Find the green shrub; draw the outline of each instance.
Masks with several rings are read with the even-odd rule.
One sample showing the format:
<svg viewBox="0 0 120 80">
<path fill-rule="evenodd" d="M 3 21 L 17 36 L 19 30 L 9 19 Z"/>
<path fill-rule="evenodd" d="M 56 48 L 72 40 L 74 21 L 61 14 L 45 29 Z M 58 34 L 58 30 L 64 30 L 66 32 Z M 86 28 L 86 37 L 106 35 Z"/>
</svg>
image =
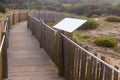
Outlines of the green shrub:
<svg viewBox="0 0 120 80">
<path fill-rule="evenodd" d="M 6 11 L 6 9 L 4 5 L 0 3 L 0 12 L 5 13 Z"/>
<path fill-rule="evenodd" d="M 96 27 L 99 25 L 95 20 L 91 19 L 87 19 L 87 22 L 80 27 L 80 29 L 87 30 L 98 28 Z"/>
<path fill-rule="evenodd" d="M 118 16 L 108 16 L 105 20 L 109 22 L 120 22 L 120 17 Z"/>
<path fill-rule="evenodd" d="M 104 47 L 115 47 L 117 45 L 117 41 L 114 39 L 110 37 L 103 37 L 96 39 L 94 42 L 96 45 Z"/>
</svg>

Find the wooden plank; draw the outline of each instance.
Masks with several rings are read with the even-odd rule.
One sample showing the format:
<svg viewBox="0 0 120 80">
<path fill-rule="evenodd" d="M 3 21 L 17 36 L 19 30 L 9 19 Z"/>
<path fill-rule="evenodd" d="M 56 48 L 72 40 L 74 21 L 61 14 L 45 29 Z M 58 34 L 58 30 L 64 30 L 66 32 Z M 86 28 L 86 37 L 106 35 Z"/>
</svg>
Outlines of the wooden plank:
<svg viewBox="0 0 120 80">
<path fill-rule="evenodd" d="M 77 66 L 77 59 L 78 55 L 77 57 L 78 53 L 78 49 L 79 48 L 75 47 L 75 51 L 74 62 L 74 80 L 78 79 L 77 78 L 77 73 L 78 69 L 77 71 L 78 68 L 76 68 Z"/>
<path fill-rule="evenodd" d="M 71 46 L 70 53 L 70 62 L 69 60 L 70 67 L 69 72 L 70 70 L 69 74 L 70 74 L 69 80 L 73 80 L 74 76 L 73 78 L 74 66 L 74 57 L 75 53 L 74 55 L 75 47 L 73 44 L 72 45 L 70 41 Z"/>
<path fill-rule="evenodd" d="M 114 71 L 114 80 L 119 80 L 119 76 L 118 72 Z M 117 66 L 114 67 L 117 69 L 119 69 L 119 67 Z"/>
<path fill-rule="evenodd" d="M 100 76 L 100 80 L 103 80 L 104 76 L 104 64 L 103 63 L 99 63 L 101 64 Z M 101 56 L 101 59 L 105 61 L 105 57 Z"/>
<path fill-rule="evenodd" d="M 97 73 L 96 75 L 97 69 L 97 60 L 95 59 L 93 59 L 93 71 L 92 76 L 92 80 L 96 80 L 96 79 Z M 95 56 L 97 56 L 97 53 L 94 53 Z"/>
<path fill-rule="evenodd" d="M 51 60 L 45 51 L 41 48 L 39 48 L 39 42 L 32 36 L 30 31 L 27 29 L 27 25 L 26 22 L 21 22 L 23 23 L 18 23 L 18 24 L 13 26 L 13 27 L 10 31 L 9 42 L 10 40 L 10 46 L 8 50 L 9 68 L 9 79 L 14 80 L 40 80 L 38 79 L 45 80 L 62 80 L 62 78 L 57 75 L 57 68 Z"/>
<path fill-rule="evenodd" d="M 81 79 L 80 78 L 80 69 L 81 57 L 81 51 L 82 50 L 78 49 L 78 69 L 77 76 L 77 80 Z"/>
<path fill-rule="evenodd" d="M 88 60 L 87 71 L 86 80 L 92 80 L 92 75 L 93 63 L 93 57 L 92 57 L 88 58 Z"/>
<path fill-rule="evenodd" d="M 86 74 L 86 64 L 87 54 L 84 52 L 81 53 L 82 57 L 81 66 L 81 71 L 80 80 L 85 80 Z"/>
<path fill-rule="evenodd" d="M 112 69 L 107 66 L 105 66 L 105 73 L 104 80 L 112 80 Z"/>
<path fill-rule="evenodd" d="M 64 69 L 65 71 L 64 66 L 64 58 L 63 45 L 64 44 L 63 41 L 63 37 L 61 36 L 61 32 L 59 30 L 56 34 L 56 39 L 57 43 L 56 41 L 58 53 L 59 59 L 58 58 L 59 62 L 58 65 L 59 63 L 58 67 L 59 73 L 60 76 L 64 76 L 64 71 L 65 73 Z"/>
<path fill-rule="evenodd" d="M 2 59 L 3 63 L 3 78 L 8 78 L 8 61 L 7 48 L 7 37 L 6 39 L 7 35 L 7 32 L 3 32 L 2 35 L 2 36 L 5 35 L 5 37 L 6 35 L 5 40 L 3 44 L 2 53 L 2 57 L 3 61 Z"/>
<path fill-rule="evenodd" d="M 2 75 L 3 70 L 3 66 L 2 55 L 2 51 L 0 54 L 0 80 L 2 80 L 2 79 L 3 73 Z"/>
<path fill-rule="evenodd" d="M 100 63 L 98 61 L 97 66 L 97 71 L 96 80 L 100 80 Z"/>
<path fill-rule="evenodd" d="M 70 76 L 70 51 L 71 47 L 70 49 L 71 45 L 69 44 L 70 42 L 65 38 L 63 38 L 63 43 L 64 41 L 63 45 L 64 55 L 64 59 L 65 73 L 65 79 L 68 80 L 69 80 Z"/>
</svg>

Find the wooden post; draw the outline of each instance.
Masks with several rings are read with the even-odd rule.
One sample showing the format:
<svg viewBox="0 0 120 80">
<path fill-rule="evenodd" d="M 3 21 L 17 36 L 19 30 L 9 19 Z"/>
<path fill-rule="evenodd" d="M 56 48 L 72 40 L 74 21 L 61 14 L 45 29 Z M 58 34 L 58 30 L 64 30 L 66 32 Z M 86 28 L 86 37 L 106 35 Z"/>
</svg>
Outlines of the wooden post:
<svg viewBox="0 0 120 80">
<path fill-rule="evenodd" d="M 5 24 L 8 24 L 4 27 L 6 27 L 6 33 L 5 31 L 6 38 L 7 44 L 6 42 L 7 46 L 8 49 L 9 45 L 8 37 L 9 27 L 9 17 L 8 20 L 5 20 Z"/>
<path fill-rule="evenodd" d="M 2 35 L 3 37 L 5 35 L 6 36 L 4 42 L 2 50 L 2 58 L 3 60 L 2 59 L 3 63 L 3 78 L 8 78 L 8 64 L 7 51 L 7 37 L 6 39 L 7 35 L 7 32 L 3 32 Z"/>
<path fill-rule="evenodd" d="M 29 28 L 29 27 L 30 19 L 29 21 L 30 18 L 29 17 L 31 16 L 27 15 L 27 28 Z"/>
<path fill-rule="evenodd" d="M 77 71 L 76 71 L 76 78 L 78 80 L 80 79 L 80 64 L 81 62 L 80 61 L 81 61 L 81 50 L 78 48 L 77 50 L 78 50 L 77 53 L 76 53 L 77 55 L 76 55 L 76 58 L 78 58 L 78 59 L 76 59 L 77 61 L 76 61 L 76 64 L 74 63 L 75 65 L 77 65 L 77 69 L 76 69 Z M 75 58 L 74 58 L 75 59 Z M 74 61 L 75 61 L 75 60 Z M 74 68 L 75 69 L 75 68 Z"/>
<path fill-rule="evenodd" d="M 32 35 L 35 35 L 35 21 L 33 17 L 33 21 L 32 25 L 33 23 L 32 30 Z"/>
<path fill-rule="evenodd" d="M 97 69 L 96 80 L 100 80 L 100 63 L 101 62 L 97 63 Z"/>
<path fill-rule="evenodd" d="M 100 80 L 103 80 L 104 74 L 103 76 L 104 72 L 104 67 L 105 67 L 103 63 L 99 63 L 101 64 L 100 76 Z M 104 62 L 105 61 L 105 57 L 101 56 L 101 58 Z"/>
<path fill-rule="evenodd" d="M 70 47 L 70 51 L 69 56 L 70 54 L 69 59 L 69 61 L 67 65 L 69 65 L 69 70 L 68 68 L 69 72 L 67 73 L 69 73 L 68 78 L 68 80 L 73 80 L 74 78 L 74 74 L 73 76 L 74 72 L 74 57 L 75 53 L 74 55 L 75 49 L 75 48 L 73 44 L 71 44 Z M 74 35 L 72 33 L 64 32 L 62 33 L 72 40 L 74 38 L 72 36 Z M 64 43 L 63 42 L 63 44 L 64 44 Z"/>
<path fill-rule="evenodd" d="M 115 71 L 114 72 L 114 80 L 119 80 L 119 73 Z M 114 67 L 117 69 L 119 69 L 119 67 L 117 66 Z"/>
<path fill-rule="evenodd" d="M 86 76 L 85 77 L 86 73 L 85 75 L 86 70 L 86 66 L 87 56 L 86 52 L 82 51 L 81 52 L 82 59 L 81 62 L 81 71 L 80 80 L 85 80 L 85 78 Z"/>
<path fill-rule="evenodd" d="M 19 22 L 21 22 L 21 12 L 19 10 Z"/>
<path fill-rule="evenodd" d="M 97 73 L 96 75 L 97 67 L 97 61 L 94 57 L 93 62 L 93 71 L 92 76 L 92 80 L 96 80 Z M 94 53 L 95 56 L 97 56 L 97 53 Z"/>
<path fill-rule="evenodd" d="M 104 80 L 112 80 L 112 69 L 107 66 L 105 66 L 105 71 Z"/>
<path fill-rule="evenodd" d="M 8 28 L 7 26 L 7 29 L 8 33 L 10 29 L 10 16 L 7 16 L 8 20 L 9 21 L 6 20 Z"/>
<path fill-rule="evenodd" d="M 87 71 L 86 80 L 92 80 L 92 76 L 93 66 L 93 57 L 89 58 L 88 58 Z"/>
<path fill-rule="evenodd" d="M 13 11 L 13 26 L 15 23 L 15 15 Z"/>
<path fill-rule="evenodd" d="M 2 75 L 3 77 L 2 71 L 3 73 L 3 67 L 2 56 L 2 52 L 0 52 L 0 80 L 2 80 Z"/>
<path fill-rule="evenodd" d="M 61 35 L 61 31 L 58 31 L 57 33 L 57 37 L 56 37 L 58 40 L 57 45 L 58 43 L 58 48 L 59 60 L 58 73 L 60 76 L 64 76 L 64 58 L 63 45 L 63 39 Z"/>
</svg>

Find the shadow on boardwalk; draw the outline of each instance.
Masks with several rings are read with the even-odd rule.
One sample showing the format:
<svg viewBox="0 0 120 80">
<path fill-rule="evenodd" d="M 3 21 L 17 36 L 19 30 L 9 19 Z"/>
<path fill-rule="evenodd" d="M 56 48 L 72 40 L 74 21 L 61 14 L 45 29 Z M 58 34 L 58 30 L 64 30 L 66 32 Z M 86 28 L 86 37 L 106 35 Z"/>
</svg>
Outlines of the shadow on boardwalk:
<svg viewBox="0 0 120 80">
<path fill-rule="evenodd" d="M 57 75 L 57 69 L 46 53 L 43 49 L 39 48 L 39 44 L 36 39 L 32 36 L 30 31 L 27 28 L 27 22 L 21 22 L 23 23 L 18 23 L 14 25 L 10 31 L 9 42 L 8 56 L 9 74 L 9 79 L 14 80 L 62 80 L 62 78 Z"/>
</svg>

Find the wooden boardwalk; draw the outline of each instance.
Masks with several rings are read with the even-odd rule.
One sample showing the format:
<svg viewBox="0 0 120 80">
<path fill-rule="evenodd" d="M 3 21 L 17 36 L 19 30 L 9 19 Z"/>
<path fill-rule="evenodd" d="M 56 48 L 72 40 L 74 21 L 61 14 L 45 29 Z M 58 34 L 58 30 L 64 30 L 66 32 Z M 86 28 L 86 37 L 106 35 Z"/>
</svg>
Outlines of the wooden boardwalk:
<svg viewBox="0 0 120 80">
<path fill-rule="evenodd" d="M 37 40 L 36 40 L 34 36 L 32 36 L 30 31 L 31 30 L 27 29 L 27 22 L 21 22 L 23 23 L 18 23 L 12 26 L 12 29 L 10 31 L 9 40 L 8 57 L 8 61 L 9 69 L 8 67 L 9 72 L 8 77 L 10 80 L 62 80 L 62 78 L 57 75 L 57 69 L 51 60 L 43 49 L 39 48 L 39 44 Z"/>
</svg>

